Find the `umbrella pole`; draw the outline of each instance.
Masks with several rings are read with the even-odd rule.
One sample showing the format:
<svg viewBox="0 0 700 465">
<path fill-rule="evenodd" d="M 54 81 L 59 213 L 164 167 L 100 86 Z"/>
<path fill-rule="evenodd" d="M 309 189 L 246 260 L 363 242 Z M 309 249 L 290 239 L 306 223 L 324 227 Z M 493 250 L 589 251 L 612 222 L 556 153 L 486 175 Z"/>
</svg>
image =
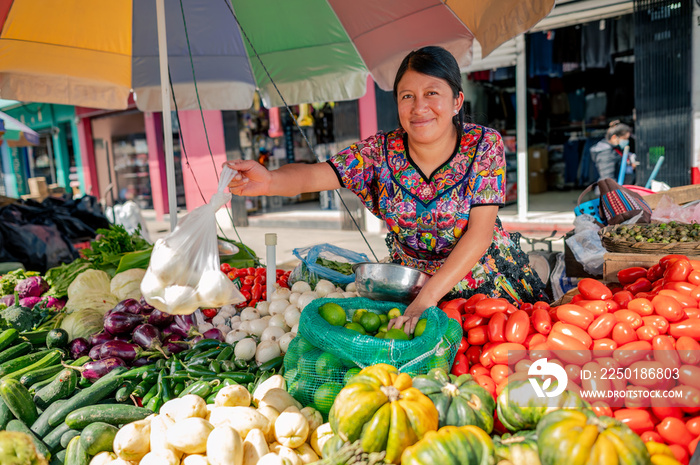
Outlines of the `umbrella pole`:
<svg viewBox="0 0 700 465">
<path fill-rule="evenodd" d="M 177 223 L 177 202 L 175 180 L 173 145 L 171 107 L 171 89 L 169 84 L 168 71 L 168 57 L 164 0 L 156 0 L 157 24 L 162 101 L 163 131 L 165 152 L 166 174 L 167 191 L 171 231 L 174 230 Z"/>
<path fill-rule="evenodd" d="M 516 164 L 517 168 L 517 203 L 518 219 L 521 221 L 526 221 L 528 212 L 528 157 L 527 134 L 527 88 L 526 51 L 524 33 L 516 37 L 516 54 L 517 58 L 516 67 L 516 128 L 517 160 Z"/>
</svg>

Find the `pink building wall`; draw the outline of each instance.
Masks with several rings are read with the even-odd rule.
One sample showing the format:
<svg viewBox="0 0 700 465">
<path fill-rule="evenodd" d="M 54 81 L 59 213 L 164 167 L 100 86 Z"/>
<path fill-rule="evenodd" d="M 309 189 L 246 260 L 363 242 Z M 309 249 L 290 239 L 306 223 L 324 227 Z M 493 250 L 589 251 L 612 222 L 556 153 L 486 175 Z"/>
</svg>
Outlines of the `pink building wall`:
<svg viewBox="0 0 700 465">
<path fill-rule="evenodd" d="M 375 85 L 371 76 L 368 76 L 367 81 L 367 90 L 364 96 L 359 99 L 358 104 L 359 119 L 360 139 L 362 140 L 377 133 L 378 128 L 376 102 Z"/>
</svg>

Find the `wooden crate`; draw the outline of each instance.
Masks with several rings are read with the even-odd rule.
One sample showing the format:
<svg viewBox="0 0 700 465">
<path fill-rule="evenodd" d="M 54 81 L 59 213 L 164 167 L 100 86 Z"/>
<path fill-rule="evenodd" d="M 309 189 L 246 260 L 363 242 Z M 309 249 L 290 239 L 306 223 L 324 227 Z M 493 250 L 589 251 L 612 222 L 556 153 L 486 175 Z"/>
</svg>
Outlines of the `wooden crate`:
<svg viewBox="0 0 700 465">
<path fill-rule="evenodd" d="M 640 266 L 648 268 L 657 263 L 665 254 L 646 254 L 624 253 L 607 253 L 604 255 L 603 274 L 603 281 L 607 283 L 617 282 L 617 273 L 621 270 L 629 267 Z M 692 260 L 700 260 L 700 256 L 687 256 Z"/>
<path fill-rule="evenodd" d="M 700 185 L 688 185 L 671 188 L 670 190 L 644 196 L 642 197 L 645 201 L 652 209 L 656 209 L 662 197 L 665 195 L 669 196 L 677 205 L 682 205 L 689 202 L 700 199 Z"/>
</svg>

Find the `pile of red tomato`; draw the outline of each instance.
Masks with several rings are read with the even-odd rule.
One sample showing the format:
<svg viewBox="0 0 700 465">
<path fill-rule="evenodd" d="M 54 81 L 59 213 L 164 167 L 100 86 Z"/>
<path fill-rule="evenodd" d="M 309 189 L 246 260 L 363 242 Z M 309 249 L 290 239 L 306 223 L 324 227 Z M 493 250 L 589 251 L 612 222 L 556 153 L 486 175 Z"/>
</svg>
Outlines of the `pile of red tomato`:
<svg viewBox="0 0 700 465">
<path fill-rule="evenodd" d="M 631 267 L 618 272 L 619 284 L 608 286 L 589 278 L 579 281 L 578 292 L 569 303 L 554 307 L 544 302 L 515 306 L 504 299 L 476 295 L 468 299 L 456 299 L 440 304 L 443 310 L 462 324 L 464 336 L 452 369 L 453 374 L 470 373 L 476 381 L 496 397 L 510 380 L 528 379 L 528 370 L 533 361 L 545 357 L 563 366 L 569 378 L 568 390 L 607 391 L 628 391 L 630 397 L 590 401 L 597 415 L 612 416 L 625 423 L 645 440 L 668 444 L 679 462 L 687 464 L 700 438 L 700 261 L 693 261 L 682 255 L 667 255 L 651 268 Z M 673 399 L 673 403 L 629 392 L 651 390 L 677 391 L 681 397 Z M 611 379 L 583 378 L 581 372 L 618 373 Z M 671 373 L 671 378 L 655 379 L 639 376 L 643 373 Z"/>
<path fill-rule="evenodd" d="M 258 301 L 267 300 L 266 283 L 266 277 L 267 267 L 232 268 L 228 263 L 222 263 L 219 268 L 238 286 L 240 291 L 247 300 L 235 306 L 239 308 L 249 307 L 255 307 Z M 276 282 L 281 287 L 289 288 L 288 279 L 291 272 L 278 269 L 276 271 Z"/>
</svg>

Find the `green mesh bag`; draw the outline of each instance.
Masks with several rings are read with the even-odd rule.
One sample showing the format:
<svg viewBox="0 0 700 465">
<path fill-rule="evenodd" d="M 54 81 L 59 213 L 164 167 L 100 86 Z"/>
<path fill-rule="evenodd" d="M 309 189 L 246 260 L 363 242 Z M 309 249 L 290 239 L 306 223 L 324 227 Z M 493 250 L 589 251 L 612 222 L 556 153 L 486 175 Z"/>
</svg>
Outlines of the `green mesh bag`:
<svg viewBox="0 0 700 465">
<path fill-rule="evenodd" d="M 329 411 L 335 396 L 351 376 L 362 368 L 380 363 L 390 364 L 413 376 L 426 373 L 433 368 L 441 368 L 449 371 L 462 338 L 462 329 L 458 322 L 450 318 L 435 306 L 427 309 L 422 316 L 428 320 L 424 334 L 409 341 L 383 339 L 361 334 L 340 326 L 333 326 L 319 315 L 319 307 L 328 302 L 336 303 L 345 309 L 347 320 L 351 320 L 355 310 L 362 309 L 378 314 L 386 314 L 394 307 L 404 312 L 406 306 L 392 302 L 382 302 L 364 298 L 343 299 L 315 299 L 303 309 L 299 323 L 299 335 L 290 344 L 284 360 L 285 376 L 290 394 L 304 405 L 311 404 L 326 416 Z"/>
</svg>

